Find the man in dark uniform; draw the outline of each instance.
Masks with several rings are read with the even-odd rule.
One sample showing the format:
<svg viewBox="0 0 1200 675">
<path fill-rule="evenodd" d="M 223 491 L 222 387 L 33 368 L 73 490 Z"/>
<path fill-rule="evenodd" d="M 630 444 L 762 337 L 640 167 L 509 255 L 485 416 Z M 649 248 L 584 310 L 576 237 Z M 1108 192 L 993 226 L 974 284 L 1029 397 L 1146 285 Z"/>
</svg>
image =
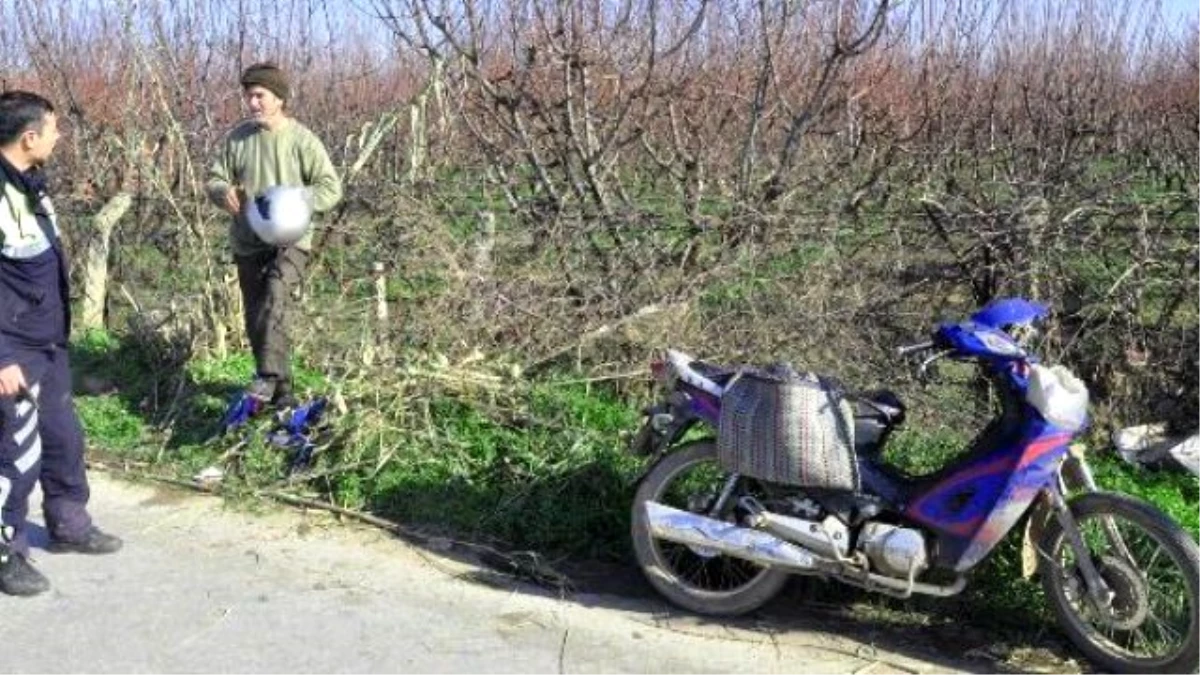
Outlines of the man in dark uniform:
<svg viewBox="0 0 1200 675">
<path fill-rule="evenodd" d="M 56 218 L 41 170 L 60 136 L 52 103 L 34 93 L 11 91 L 0 94 L 0 592 L 12 595 L 34 595 L 50 588 L 47 579 L 30 564 L 26 516 L 34 484 L 41 482 L 45 521 L 50 534 L 49 552 L 112 553 L 121 547 L 121 540 L 94 527 L 87 511 L 89 488 L 85 471 L 83 430 L 73 404 L 67 346 L 70 327 L 67 260 L 60 242 Z"/>
</svg>

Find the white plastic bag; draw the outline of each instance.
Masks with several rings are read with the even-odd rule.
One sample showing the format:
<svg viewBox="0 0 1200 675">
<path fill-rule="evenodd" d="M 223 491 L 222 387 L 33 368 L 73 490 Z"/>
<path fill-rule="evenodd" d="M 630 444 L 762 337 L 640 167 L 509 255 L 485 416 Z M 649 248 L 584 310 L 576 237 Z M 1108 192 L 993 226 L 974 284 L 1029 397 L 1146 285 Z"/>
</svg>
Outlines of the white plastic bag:
<svg viewBox="0 0 1200 675">
<path fill-rule="evenodd" d="M 1184 438 L 1169 435 L 1167 423 L 1156 423 L 1124 428 L 1114 433 L 1112 439 L 1117 451 L 1125 461 L 1135 465 L 1156 467 L 1173 464 L 1200 477 L 1200 433 Z"/>
<path fill-rule="evenodd" d="M 1120 455 L 1128 462 L 1138 464 L 1138 456 L 1145 451 L 1161 446 L 1167 439 L 1167 423 L 1155 423 L 1123 428 L 1113 433 L 1112 440 Z"/>
<path fill-rule="evenodd" d="M 1200 476 L 1200 435 L 1193 435 L 1174 445 L 1168 450 L 1168 454 L 1181 466 L 1195 475 Z"/>
<path fill-rule="evenodd" d="M 1027 400 L 1042 416 L 1045 420 L 1058 427 L 1068 431 L 1077 431 L 1086 424 L 1089 395 L 1086 386 L 1068 369 L 1060 365 L 1049 368 L 1035 363 L 1032 367 L 1026 396 Z"/>
</svg>

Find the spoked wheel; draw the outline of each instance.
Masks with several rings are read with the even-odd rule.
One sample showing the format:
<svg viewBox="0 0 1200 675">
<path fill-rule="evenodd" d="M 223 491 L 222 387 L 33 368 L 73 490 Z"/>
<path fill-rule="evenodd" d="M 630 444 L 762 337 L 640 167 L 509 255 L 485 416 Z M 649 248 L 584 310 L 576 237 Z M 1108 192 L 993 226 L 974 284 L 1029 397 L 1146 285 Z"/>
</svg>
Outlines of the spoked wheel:
<svg viewBox="0 0 1200 675">
<path fill-rule="evenodd" d="M 1197 673 L 1200 641 L 1196 612 L 1200 607 L 1198 571 L 1200 560 L 1196 542 L 1161 512 L 1139 501 L 1115 494 L 1096 493 L 1085 495 L 1070 505 L 1091 560 L 1108 589 L 1107 600 L 1098 603 L 1090 597 L 1074 548 L 1057 520 L 1051 521 L 1042 541 L 1042 582 L 1060 624 L 1077 647 L 1093 662 L 1113 672 L 1142 673 Z"/>
<path fill-rule="evenodd" d="M 718 465 L 716 447 L 711 441 L 701 441 L 668 454 L 654 466 L 639 486 L 633 502 L 632 533 L 635 554 L 647 578 L 656 589 L 673 603 L 697 613 L 730 616 L 749 612 L 761 606 L 777 594 L 786 582 L 789 573 L 723 554 L 703 547 L 682 544 L 653 537 L 646 519 L 644 503 L 654 501 L 678 509 L 733 521 L 733 505 L 741 495 L 754 494 L 755 482 L 743 479 L 727 501 L 724 513 L 714 514 L 709 513 L 722 491 L 728 474 Z"/>
</svg>

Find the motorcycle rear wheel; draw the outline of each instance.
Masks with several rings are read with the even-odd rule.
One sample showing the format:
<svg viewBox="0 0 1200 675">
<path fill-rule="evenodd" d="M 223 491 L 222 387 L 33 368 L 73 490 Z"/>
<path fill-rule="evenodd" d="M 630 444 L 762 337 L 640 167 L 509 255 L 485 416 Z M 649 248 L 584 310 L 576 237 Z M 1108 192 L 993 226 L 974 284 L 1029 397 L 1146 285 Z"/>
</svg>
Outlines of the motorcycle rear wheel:
<svg viewBox="0 0 1200 675">
<path fill-rule="evenodd" d="M 717 616 L 735 616 L 755 610 L 777 595 L 787 581 L 788 572 L 725 555 L 655 538 L 651 533 L 645 515 L 644 502 L 653 501 L 680 509 L 706 513 L 720 491 L 728 474 L 719 467 L 715 443 L 707 440 L 691 443 L 666 455 L 654 465 L 638 487 L 632 506 L 632 539 L 637 560 L 647 578 L 657 591 L 674 604 L 698 613 Z M 732 520 L 732 506 L 738 496 L 751 493 L 746 490 L 753 481 L 742 480 L 738 490 L 729 501 L 723 519 Z"/>
<path fill-rule="evenodd" d="M 1197 577 L 1200 560 L 1197 544 L 1183 529 L 1154 507 L 1123 495 L 1108 493 L 1089 493 L 1071 502 L 1070 508 L 1094 564 L 1114 595 L 1109 609 L 1097 608 L 1088 596 L 1074 550 L 1057 519 L 1051 520 L 1040 544 L 1043 586 L 1061 627 L 1074 644 L 1092 662 L 1114 673 L 1196 673 L 1200 659 L 1200 628 L 1196 612 L 1200 607 L 1200 582 Z"/>
</svg>

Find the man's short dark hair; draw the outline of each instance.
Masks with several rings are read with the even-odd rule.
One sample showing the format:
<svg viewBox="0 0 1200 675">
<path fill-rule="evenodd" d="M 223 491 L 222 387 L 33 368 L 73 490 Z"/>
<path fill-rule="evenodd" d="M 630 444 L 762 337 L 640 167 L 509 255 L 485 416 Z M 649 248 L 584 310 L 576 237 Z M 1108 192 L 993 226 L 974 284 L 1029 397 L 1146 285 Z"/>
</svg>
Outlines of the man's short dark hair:
<svg viewBox="0 0 1200 675">
<path fill-rule="evenodd" d="M 14 90 L 0 93 L 0 145 L 6 146 L 14 142 L 25 132 L 31 130 L 40 132 L 45 121 L 46 115 L 54 112 L 54 108 L 50 101 L 40 95 L 25 91 Z"/>
</svg>

